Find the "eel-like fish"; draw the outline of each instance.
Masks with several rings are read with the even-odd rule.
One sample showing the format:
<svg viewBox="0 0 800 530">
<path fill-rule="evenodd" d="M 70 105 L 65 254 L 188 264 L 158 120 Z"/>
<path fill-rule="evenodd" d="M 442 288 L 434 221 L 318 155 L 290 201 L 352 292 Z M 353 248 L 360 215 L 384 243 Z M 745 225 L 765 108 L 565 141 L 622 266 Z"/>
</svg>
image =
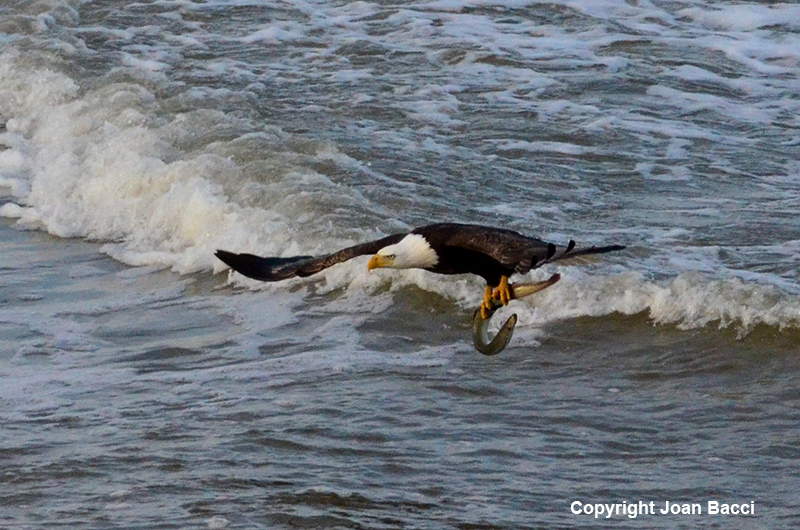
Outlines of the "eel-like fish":
<svg viewBox="0 0 800 530">
<path fill-rule="evenodd" d="M 496 355 L 505 349 L 511 338 L 518 319 L 516 313 L 510 316 L 491 341 L 488 336 L 488 326 L 491 317 L 498 308 L 504 306 L 500 300 L 492 299 L 493 306 L 488 318 L 483 318 L 481 308 L 476 309 L 472 320 L 473 340 L 475 348 L 482 354 L 488 356 Z M 548 280 L 532 283 L 519 283 L 511 285 L 512 299 L 519 299 L 533 294 L 553 285 L 560 280 L 560 274 L 553 274 Z"/>
</svg>

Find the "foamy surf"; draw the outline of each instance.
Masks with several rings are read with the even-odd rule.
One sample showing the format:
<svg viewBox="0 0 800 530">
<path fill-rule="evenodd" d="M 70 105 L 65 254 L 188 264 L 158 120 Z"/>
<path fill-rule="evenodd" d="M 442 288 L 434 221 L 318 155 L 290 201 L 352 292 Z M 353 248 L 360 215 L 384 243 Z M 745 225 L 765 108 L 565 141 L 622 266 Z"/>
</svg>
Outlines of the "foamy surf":
<svg viewBox="0 0 800 530">
<path fill-rule="evenodd" d="M 786 293 L 773 286 L 746 282 L 736 278 L 720 279 L 701 273 L 683 273 L 664 281 L 649 280 L 637 272 L 608 275 L 571 274 L 567 271 L 556 286 L 533 297 L 526 307 L 519 312 L 521 325 L 544 325 L 555 321 L 587 316 L 596 317 L 617 313 L 624 315 L 645 314 L 654 324 L 675 326 L 680 329 L 694 329 L 708 326 L 735 329 L 738 336 L 744 337 L 760 324 L 780 329 L 800 329 L 800 297 Z"/>
<path fill-rule="evenodd" d="M 19 53 L 6 51 L 0 59 L 3 79 L 18 90 L 4 90 L 0 112 L 7 118 L 0 172 L 17 203 L 3 205 L 0 215 L 17 219 L 19 228 L 42 229 L 60 237 L 78 237 L 107 242 L 101 249 L 116 259 L 133 266 L 163 265 L 183 274 L 222 267 L 213 257 L 214 250 L 222 247 L 264 252 L 292 252 L 304 238 L 322 235 L 314 232 L 318 222 L 325 223 L 326 209 L 335 219 L 337 209 L 344 208 L 368 216 L 370 207 L 357 192 L 336 185 L 330 179 L 302 165 L 341 158 L 327 143 L 304 141 L 300 152 L 292 148 L 292 137 L 275 128 L 258 130 L 254 124 L 218 112 L 198 110 L 163 119 L 164 104 L 142 86 L 130 83 L 115 83 L 79 94 L 77 84 L 66 75 L 22 65 Z M 28 86 L 45 87 L 38 91 L 27 91 Z"/>
</svg>

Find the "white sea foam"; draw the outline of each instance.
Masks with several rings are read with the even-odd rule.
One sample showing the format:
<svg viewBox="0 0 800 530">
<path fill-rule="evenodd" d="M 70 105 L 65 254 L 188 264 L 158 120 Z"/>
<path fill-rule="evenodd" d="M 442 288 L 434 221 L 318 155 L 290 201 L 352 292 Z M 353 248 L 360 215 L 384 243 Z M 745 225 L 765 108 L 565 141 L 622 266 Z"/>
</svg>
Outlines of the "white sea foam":
<svg viewBox="0 0 800 530">
<path fill-rule="evenodd" d="M 741 31 L 747 31 L 767 27 L 779 26 L 796 29 L 800 27 L 800 6 L 788 3 L 781 3 L 772 5 L 724 5 L 709 9 L 700 7 L 683 9 L 678 12 L 679 15 L 689 17 L 705 25 L 718 29 Z"/>
<path fill-rule="evenodd" d="M 522 324 L 539 324 L 583 316 L 601 316 L 616 312 L 626 315 L 645 313 L 655 324 L 674 324 L 682 330 L 713 325 L 722 328 L 733 327 L 741 335 L 746 335 L 757 325 L 762 324 L 782 328 L 800 328 L 800 296 L 787 294 L 772 286 L 745 282 L 735 278 L 725 280 L 717 279 L 698 273 L 682 273 L 670 281 L 658 282 L 648 280 L 638 273 L 625 273 L 611 276 L 571 276 L 566 273 L 560 283 L 530 299 L 531 309 L 520 314 Z"/>
<path fill-rule="evenodd" d="M 248 125 L 219 113 L 200 111 L 175 116 L 168 122 L 155 117 L 158 105 L 153 94 L 137 84 L 113 84 L 77 97 L 75 84 L 69 77 L 46 70 L 31 70 L 19 65 L 20 55 L 10 52 L 3 55 L 4 76 L 20 87 L 43 86 L 39 91 L 6 91 L 1 113 L 21 117 L 9 119 L 7 135 L 15 135 L 10 143 L 20 148 L 3 151 L 5 173 L 21 205 L 5 204 L 2 215 L 19 218 L 20 226 L 45 229 L 58 236 L 117 241 L 103 247 L 112 257 L 133 265 L 165 264 L 182 273 L 221 266 L 213 259 L 213 251 L 220 247 L 281 253 L 303 235 L 290 227 L 293 212 L 300 220 L 304 215 L 319 216 L 312 208 L 343 200 L 346 205 L 358 196 L 341 195 L 327 178 L 309 171 L 294 168 L 282 158 L 298 157 L 298 153 L 282 153 L 276 145 L 272 169 L 278 173 L 275 181 L 257 185 L 265 191 L 283 188 L 289 192 L 276 195 L 277 211 L 243 206 L 231 200 L 228 193 L 242 193 L 242 178 L 243 169 L 230 161 L 230 154 L 216 155 L 214 151 L 225 150 L 224 143 L 212 143 L 214 130 L 227 130 L 246 137 Z M 24 182 L 27 176 L 31 191 L 16 182 Z M 313 192 L 315 205 L 306 202 Z M 321 146 L 322 157 L 330 147 Z M 237 152 L 235 143 L 227 151 Z M 187 154 L 180 155 L 177 145 Z"/>
<path fill-rule="evenodd" d="M 287 30 L 285 25 L 272 25 L 258 30 L 253 33 L 242 38 L 242 42 L 249 43 L 258 43 L 277 44 L 286 41 L 301 41 L 305 39 L 304 33 L 295 28 L 289 27 Z"/>
</svg>

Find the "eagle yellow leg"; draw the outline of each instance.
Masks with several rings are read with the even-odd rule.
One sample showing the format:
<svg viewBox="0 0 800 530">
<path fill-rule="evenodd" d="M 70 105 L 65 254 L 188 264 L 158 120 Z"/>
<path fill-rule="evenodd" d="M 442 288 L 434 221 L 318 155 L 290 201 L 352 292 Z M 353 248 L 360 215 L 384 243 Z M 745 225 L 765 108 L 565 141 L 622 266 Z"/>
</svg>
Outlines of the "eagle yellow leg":
<svg viewBox="0 0 800 530">
<path fill-rule="evenodd" d="M 507 276 L 501 276 L 500 282 L 497 288 L 495 288 L 492 294 L 492 298 L 500 301 L 503 305 L 507 305 L 514 297 L 513 293 L 509 285 Z"/>
<path fill-rule="evenodd" d="M 491 286 L 487 284 L 483 297 L 483 301 L 481 307 L 480 307 L 482 319 L 486 320 L 490 318 L 494 311 L 493 298 L 493 291 Z"/>
</svg>

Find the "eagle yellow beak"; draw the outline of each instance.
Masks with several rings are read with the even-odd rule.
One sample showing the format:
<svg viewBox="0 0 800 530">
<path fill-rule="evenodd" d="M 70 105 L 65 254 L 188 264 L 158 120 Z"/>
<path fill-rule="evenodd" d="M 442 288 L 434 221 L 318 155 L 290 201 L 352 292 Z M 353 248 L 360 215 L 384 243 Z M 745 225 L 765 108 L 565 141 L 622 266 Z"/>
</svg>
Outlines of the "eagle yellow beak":
<svg viewBox="0 0 800 530">
<path fill-rule="evenodd" d="M 375 254 L 369 261 L 367 265 L 368 270 L 372 270 L 376 268 L 382 268 L 391 266 L 393 261 L 391 257 L 378 254 Z"/>
</svg>

